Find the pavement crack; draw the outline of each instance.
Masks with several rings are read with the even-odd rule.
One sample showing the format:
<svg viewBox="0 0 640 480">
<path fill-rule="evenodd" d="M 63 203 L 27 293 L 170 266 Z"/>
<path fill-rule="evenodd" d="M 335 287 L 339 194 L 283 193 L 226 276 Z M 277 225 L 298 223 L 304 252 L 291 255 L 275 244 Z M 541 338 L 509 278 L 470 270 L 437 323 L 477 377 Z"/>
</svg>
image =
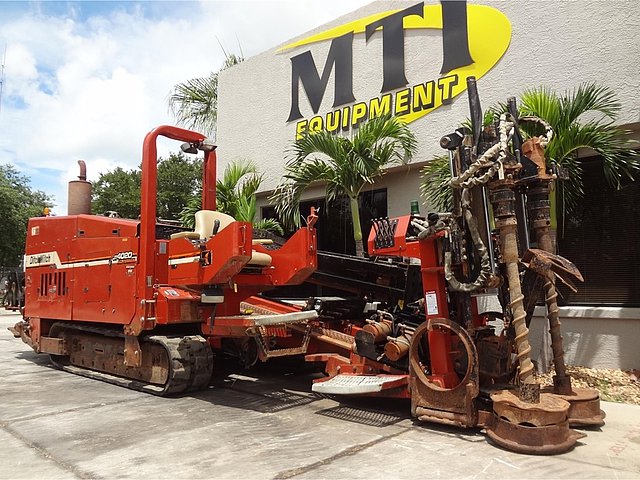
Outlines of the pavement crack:
<svg viewBox="0 0 640 480">
<path fill-rule="evenodd" d="M 339 459 L 355 455 L 364 450 L 405 433 L 408 430 L 404 429 L 400 431 L 389 435 L 387 435 L 366 443 L 351 446 L 332 456 L 313 463 L 311 464 L 281 472 L 274 477 L 273 480 L 285 480 L 314 470 L 323 466 L 328 465 Z"/>
<path fill-rule="evenodd" d="M 3 420 L 4 424 L 32 420 L 44 417 L 49 417 L 57 415 L 99 408 L 141 400 L 141 398 L 134 398 L 132 399 L 126 399 L 109 402 L 94 403 L 94 404 L 80 406 L 72 408 L 50 412 L 45 412 L 28 416 L 20 417 L 8 420 Z"/>
<path fill-rule="evenodd" d="M 58 458 L 55 457 L 44 448 L 38 444 L 29 440 L 24 436 L 8 425 L 4 422 L 0 422 L 0 428 L 36 452 L 36 454 L 44 459 L 52 462 L 62 469 L 72 474 L 77 478 L 82 479 L 99 479 L 104 478 L 95 474 L 87 472 Z"/>
</svg>

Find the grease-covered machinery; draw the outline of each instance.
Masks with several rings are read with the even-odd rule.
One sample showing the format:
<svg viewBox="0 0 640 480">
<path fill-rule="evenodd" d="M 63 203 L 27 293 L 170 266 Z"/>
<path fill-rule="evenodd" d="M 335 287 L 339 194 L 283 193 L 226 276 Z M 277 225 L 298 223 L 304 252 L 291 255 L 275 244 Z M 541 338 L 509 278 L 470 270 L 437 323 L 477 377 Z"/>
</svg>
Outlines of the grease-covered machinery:
<svg viewBox="0 0 640 480">
<path fill-rule="evenodd" d="M 537 119 L 517 117 L 514 101 L 493 127 L 484 128 L 474 79 L 468 79 L 472 129 L 461 129 L 442 138 L 441 145 L 451 153 L 453 211 L 375 220 L 368 242 L 369 259 L 315 252 L 315 215 L 281 247 L 253 238 L 251 225 L 215 211 L 215 150 L 202 135 L 172 127 L 160 127 L 146 136 L 143 149 L 141 215 L 137 221 L 82 214 L 31 219 L 26 246 L 26 302 L 23 321 L 11 329 L 37 352 L 50 354 L 55 364 L 71 372 L 162 395 L 204 388 L 211 379 L 215 350 L 233 354 L 247 367 L 276 356 L 305 356 L 306 362 L 324 362 L 326 376 L 315 381 L 311 389 L 322 394 L 379 396 L 411 399 L 412 414 L 421 420 L 465 427 L 484 427 L 489 437 L 504 448 L 525 453 L 557 453 L 569 450 L 580 436 L 569 426 L 603 424 L 597 392 L 573 388 L 564 366 L 554 282 L 582 278 L 573 264 L 551 252 L 548 188 L 556 176 L 544 163 L 544 148 L 553 132 Z M 204 151 L 202 210 L 197 213 L 194 232 L 156 221 L 156 139 L 160 134 L 186 143 L 185 152 Z M 544 297 L 547 305 L 556 374 L 553 388 L 541 392 L 534 375 L 527 330 L 535 303 Z M 305 281 L 342 289 L 350 298 L 310 298 L 304 308 L 266 298 L 260 292 Z M 518 126 L 522 122 L 540 122 L 546 133 L 523 142 Z M 478 299 L 492 294 L 496 308 L 480 314 Z"/>
</svg>

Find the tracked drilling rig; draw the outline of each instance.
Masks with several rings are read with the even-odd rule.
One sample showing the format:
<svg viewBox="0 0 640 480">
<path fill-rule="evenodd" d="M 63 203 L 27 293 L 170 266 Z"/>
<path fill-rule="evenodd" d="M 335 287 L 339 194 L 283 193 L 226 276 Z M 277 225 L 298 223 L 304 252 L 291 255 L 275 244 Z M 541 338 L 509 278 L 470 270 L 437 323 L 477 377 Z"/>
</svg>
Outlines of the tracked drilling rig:
<svg viewBox="0 0 640 480">
<path fill-rule="evenodd" d="M 162 395 L 201 389 L 209 384 L 213 367 L 212 346 L 221 348 L 222 338 L 233 343 L 238 331 L 241 345 L 247 328 L 261 324 L 259 318 L 246 321 L 239 317 L 241 300 L 274 286 L 300 283 L 316 267 L 314 218 L 277 251 L 269 252 L 261 241 L 252 239 L 252 226 L 215 210 L 216 149 L 200 134 L 165 125 L 154 130 L 145 137 L 143 150 L 140 219 L 130 220 L 89 214 L 84 167 L 79 180 L 70 186 L 70 216 L 33 218 L 28 225 L 25 260 L 26 302 L 24 310 L 25 320 L 14 327 L 13 332 L 38 352 L 49 353 L 55 365 L 71 372 Z M 185 152 L 204 151 L 202 210 L 196 213 L 196 230 L 192 232 L 156 221 L 157 161 L 156 140 L 159 135 L 183 142 Z M 293 319 L 305 319 L 316 312 L 293 313 Z M 285 316 L 280 321 L 290 320 L 292 316 Z"/>
<path fill-rule="evenodd" d="M 441 146 L 449 151 L 453 211 L 375 219 L 368 242 L 368 259 L 316 251 L 314 211 L 303 227 L 281 246 L 253 238 L 252 226 L 215 211 L 215 148 L 202 135 L 173 127 L 159 127 L 145 137 L 142 166 L 141 215 L 137 221 L 88 214 L 85 206 L 65 217 L 38 218 L 30 220 L 25 258 L 26 300 L 24 320 L 11 329 L 37 352 L 50 354 L 54 364 L 67 371 L 159 395 L 175 394 L 207 387 L 220 352 L 235 355 L 246 368 L 274 357 L 290 356 L 323 365 L 326 375 L 313 383 L 312 390 L 320 394 L 410 398 L 412 413 L 418 420 L 468 428 L 484 428 L 492 442 L 515 452 L 542 454 L 560 453 L 572 448 L 581 435 L 569 426 L 603 424 L 597 392 L 573 388 L 564 366 L 555 284 L 583 279 L 572 263 L 554 254 L 549 239 L 549 185 L 559 174 L 544 163 L 544 149 L 553 133 L 539 118 L 518 118 L 515 101 L 493 126 L 484 127 L 474 78 L 468 79 L 472 129 L 461 128 L 441 139 Z M 195 232 L 157 221 L 155 209 L 157 160 L 155 141 L 161 135 L 183 142 L 185 152 L 204 151 L 202 210 L 197 213 Z M 542 391 L 535 377 L 528 338 L 528 327 L 535 303 L 543 297 L 547 306 L 556 373 L 553 387 Z M 262 292 L 305 281 L 342 290 L 345 298 L 311 297 L 302 307 L 265 297 Z M 519 126 L 525 121 L 541 124 L 545 134 L 524 141 Z M 497 306 L 492 312 L 480 312 L 478 298 L 495 296 Z"/>
</svg>

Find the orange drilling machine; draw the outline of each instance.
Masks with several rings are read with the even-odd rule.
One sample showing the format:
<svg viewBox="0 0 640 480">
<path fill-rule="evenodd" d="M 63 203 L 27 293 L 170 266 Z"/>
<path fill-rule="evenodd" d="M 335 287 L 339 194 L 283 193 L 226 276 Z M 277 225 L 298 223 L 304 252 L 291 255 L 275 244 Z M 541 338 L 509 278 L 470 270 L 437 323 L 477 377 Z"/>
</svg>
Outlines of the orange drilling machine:
<svg viewBox="0 0 640 480">
<path fill-rule="evenodd" d="M 37 352 L 49 354 L 56 365 L 71 372 L 162 395 L 200 389 L 209 385 L 213 368 L 212 348 L 220 348 L 223 340 L 236 341 L 241 349 L 248 328 L 262 326 L 260 318 L 248 320 L 241 316 L 241 301 L 273 286 L 301 283 L 316 268 L 314 217 L 278 250 L 267 250 L 264 240 L 253 240 L 252 225 L 215 211 L 216 150 L 201 134 L 163 125 L 146 135 L 143 148 L 140 219 L 134 220 L 90 215 L 77 205 L 89 205 L 89 199 L 79 199 L 73 183 L 83 186 L 84 179 L 72 183 L 70 216 L 32 218 L 28 225 L 25 259 L 25 319 L 12 330 Z M 185 151 L 204 151 L 202 210 L 196 212 L 196 227 L 194 232 L 156 221 L 157 158 L 156 143 L 158 135 L 185 142 Z M 304 321 L 316 312 L 305 312 L 278 316 L 277 322 Z M 263 318 L 264 325 L 277 321 Z"/>
<path fill-rule="evenodd" d="M 572 263 L 554 254 L 549 238 L 549 185 L 559 176 L 545 165 L 544 149 L 553 132 L 540 119 L 518 118 L 514 100 L 493 126 L 484 127 L 474 79 L 468 79 L 472 129 L 462 128 L 442 138 L 441 145 L 449 151 L 453 208 L 450 212 L 376 219 L 368 241 L 368 259 L 316 251 L 315 214 L 283 246 L 253 238 L 252 226 L 215 211 L 215 148 L 200 134 L 173 127 L 158 127 L 144 140 L 140 219 L 132 220 L 89 215 L 86 194 L 69 196 L 87 207 L 71 208 L 68 216 L 30 219 L 25 258 L 25 319 L 10 329 L 37 352 L 50 354 L 53 362 L 64 370 L 159 395 L 173 394 L 205 388 L 212 378 L 214 351 L 232 352 L 245 367 L 283 355 L 323 364 L 326 375 L 316 380 L 311 389 L 319 394 L 380 396 L 410 399 L 412 414 L 420 420 L 470 428 L 484 428 L 491 440 L 505 448 L 522 453 L 555 454 L 572 448 L 580 436 L 570 426 L 603 424 L 597 392 L 573 387 L 564 367 L 555 284 L 583 278 Z M 184 152 L 204 151 L 202 210 L 197 212 L 194 232 L 156 220 L 156 138 L 161 135 L 182 142 Z M 556 374 L 553 387 L 540 389 L 530 356 L 528 328 L 535 303 L 543 297 L 547 307 Z M 307 282 L 342 290 L 345 298 L 311 297 L 303 307 L 281 302 L 261 294 L 274 288 Z M 545 134 L 524 140 L 520 128 L 525 121 L 540 124 Z M 495 301 L 491 311 L 481 311 L 479 299 L 491 295 Z M 86 179 L 80 178 L 77 189 L 84 192 Z"/>
</svg>

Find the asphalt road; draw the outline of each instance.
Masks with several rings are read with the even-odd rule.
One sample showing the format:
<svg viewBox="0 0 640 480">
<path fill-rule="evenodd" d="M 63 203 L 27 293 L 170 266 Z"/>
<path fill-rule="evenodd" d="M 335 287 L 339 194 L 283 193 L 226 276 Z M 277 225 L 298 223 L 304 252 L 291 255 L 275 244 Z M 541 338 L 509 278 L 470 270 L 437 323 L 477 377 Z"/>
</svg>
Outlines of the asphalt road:
<svg viewBox="0 0 640 480">
<path fill-rule="evenodd" d="M 230 375 L 220 375 L 207 391 L 176 398 L 159 398 L 55 370 L 45 355 L 37 355 L 18 339 L 14 339 L 6 327 L 18 321 L 20 316 L 0 311 L 0 479 L 140 478 L 327 479 L 499 478 L 504 479 L 549 478 L 640 478 L 640 406 L 603 403 L 608 422 L 602 429 L 590 430 L 572 451 L 558 456 L 529 456 L 508 452 L 489 443 L 481 432 L 414 423 L 409 414 L 409 405 L 403 402 L 359 401 L 339 402 L 310 393 L 312 374 L 286 364 Z"/>
</svg>

